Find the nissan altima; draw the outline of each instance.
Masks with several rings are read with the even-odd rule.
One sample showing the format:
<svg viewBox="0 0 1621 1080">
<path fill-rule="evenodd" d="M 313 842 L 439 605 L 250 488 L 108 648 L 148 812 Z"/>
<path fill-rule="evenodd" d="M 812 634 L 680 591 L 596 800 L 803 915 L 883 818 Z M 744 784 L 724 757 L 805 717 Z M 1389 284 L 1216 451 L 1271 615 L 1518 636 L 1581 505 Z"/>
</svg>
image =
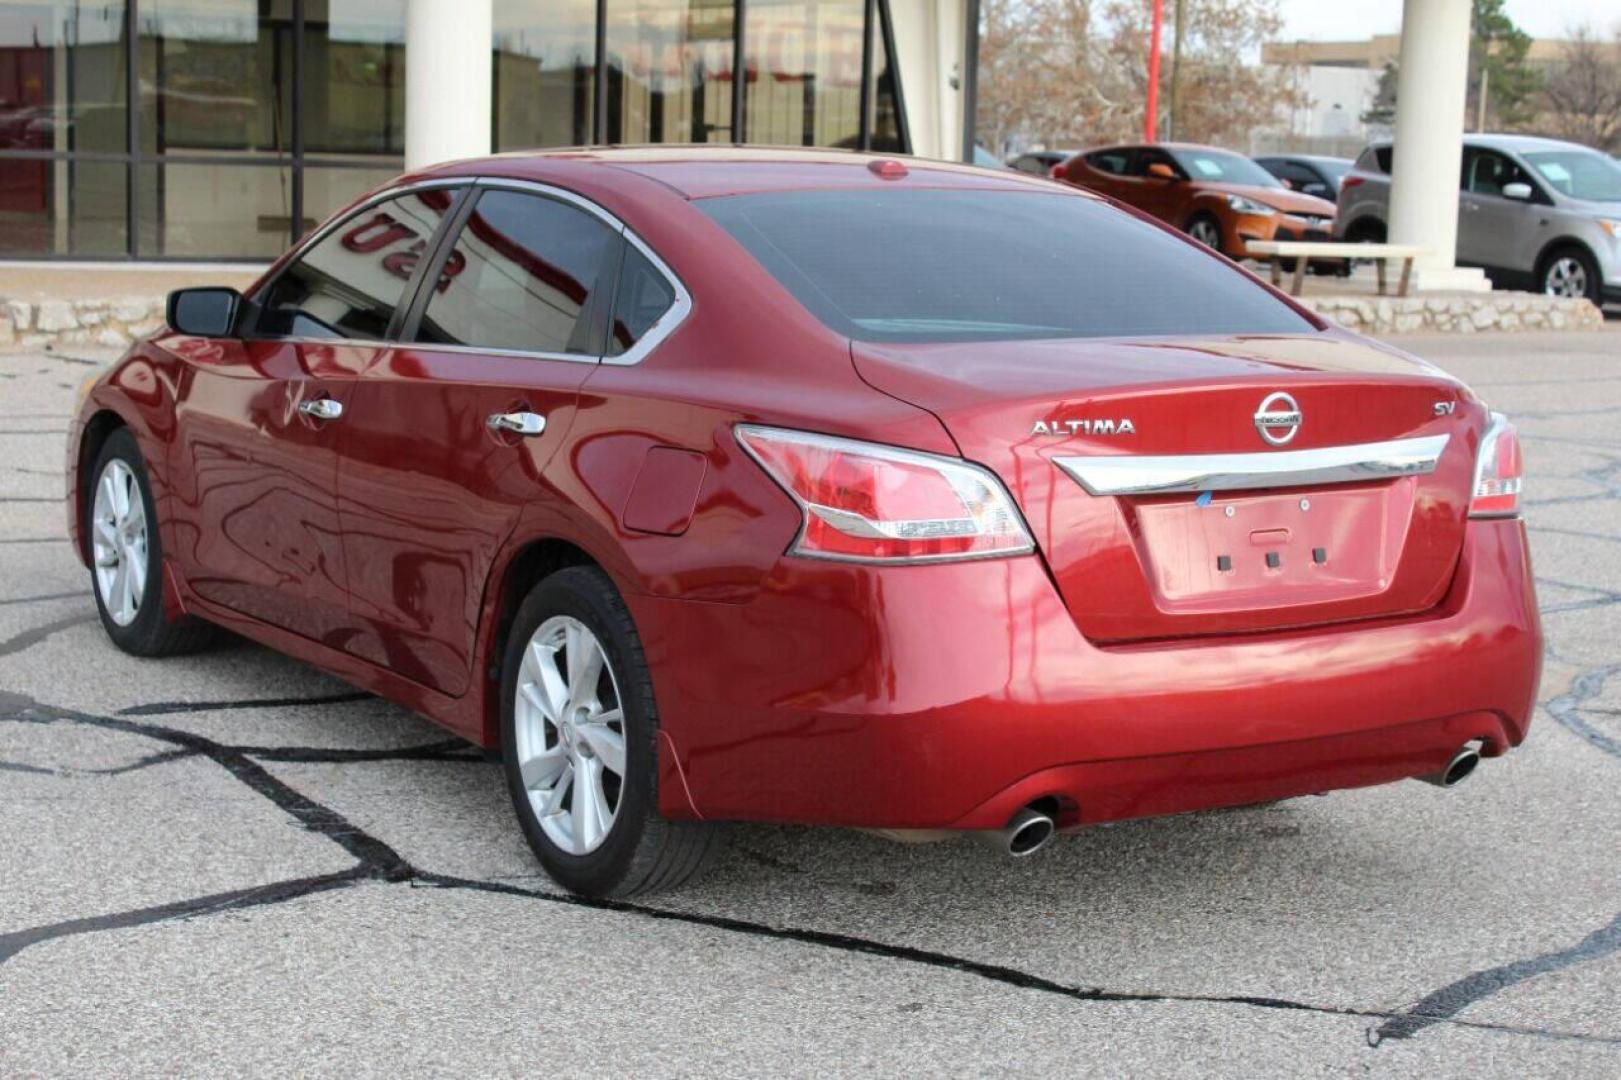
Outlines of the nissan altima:
<svg viewBox="0 0 1621 1080">
<path fill-rule="evenodd" d="M 976 833 L 1015 855 L 1094 823 L 1260 802 L 1417 777 L 1450 786 L 1525 738 L 1539 677 L 1540 633 L 1520 504 L 1522 466 L 1515 428 L 1452 377 L 1398 351 L 1335 328 L 1182 234 L 1098 195 L 1018 173 L 838 152 L 669 148 L 530 154 L 460 162 L 409 175 L 366 196 L 303 239 L 248 290 L 184 289 L 169 297 L 167 325 L 86 386 L 67 447 L 69 525 L 110 639 L 147 658 L 193 649 L 220 626 L 320 667 L 500 752 L 519 826 L 543 867 L 568 890 L 610 897 L 677 885 L 702 867 L 727 821 L 774 821 L 865 828 L 908 839 Z"/>
</svg>

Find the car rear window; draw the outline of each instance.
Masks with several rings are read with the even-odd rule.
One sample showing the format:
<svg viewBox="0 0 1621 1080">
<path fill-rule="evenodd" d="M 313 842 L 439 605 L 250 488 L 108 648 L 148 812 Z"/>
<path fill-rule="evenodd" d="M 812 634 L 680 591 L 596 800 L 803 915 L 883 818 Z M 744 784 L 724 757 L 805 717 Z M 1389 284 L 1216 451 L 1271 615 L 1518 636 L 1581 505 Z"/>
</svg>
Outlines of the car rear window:
<svg viewBox="0 0 1621 1080">
<path fill-rule="evenodd" d="M 914 342 L 1245 333 L 1296 333 L 1314 330 L 1311 322 L 1262 287 L 1251 275 L 1161 229 L 1099 201 L 1067 193 L 912 189 L 777 192 L 703 199 L 697 204 L 732 235 L 810 311 L 839 334 L 866 341 Z"/>
</svg>

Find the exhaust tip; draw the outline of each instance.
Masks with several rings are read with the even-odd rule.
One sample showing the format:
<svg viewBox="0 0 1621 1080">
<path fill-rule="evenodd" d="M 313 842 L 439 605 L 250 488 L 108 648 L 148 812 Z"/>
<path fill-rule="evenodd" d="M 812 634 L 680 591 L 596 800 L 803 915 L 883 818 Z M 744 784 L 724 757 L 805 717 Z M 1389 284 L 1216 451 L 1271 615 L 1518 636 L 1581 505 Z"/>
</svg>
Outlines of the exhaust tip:
<svg viewBox="0 0 1621 1080">
<path fill-rule="evenodd" d="M 1007 853 L 1013 857 L 1023 857 L 1031 855 L 1045 846 L 1055 833 L 1055 826 L 1052 819 L 1043 814 L 1025 809 L 1018 814 L 1007 830 Z"/>
<path fill-rule="evenodd" d="M 1426 782 L 1444 788 L 1448 788 L 1458 785 L 1474 773 L 1480 762 L 1480 754 L 1477 748 L 1472 745 L 1466 745 L 1453 756 L 1441 772 L 1419 778 Z"/>
</svg>

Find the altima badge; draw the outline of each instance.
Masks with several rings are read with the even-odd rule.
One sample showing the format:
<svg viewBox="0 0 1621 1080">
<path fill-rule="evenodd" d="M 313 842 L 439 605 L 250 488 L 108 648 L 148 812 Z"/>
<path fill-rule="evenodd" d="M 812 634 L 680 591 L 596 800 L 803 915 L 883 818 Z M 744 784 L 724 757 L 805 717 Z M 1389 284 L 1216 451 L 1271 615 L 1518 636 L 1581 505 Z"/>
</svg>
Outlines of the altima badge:
<svg viewBox="0 0 1621 1080">
<path fill-rule="evenodd" d="M 1117 419 L 1036 421 L 1031 434 L 1064 437 L 1078 435 L 1126 435 L 1135 434 L 1135 426 L 1130 418 Z"/>
<path fill-rule="evenodd" d="M 1275 392 L 1264 399 L 1253 418 L 1255 427 L 1263 439 L 1270 444 L 1280 446 L 1288 443 L 1294 438 L 1303 422 L 1303 415 L 1295 400 L 1287 393 Z"/>
</svg>

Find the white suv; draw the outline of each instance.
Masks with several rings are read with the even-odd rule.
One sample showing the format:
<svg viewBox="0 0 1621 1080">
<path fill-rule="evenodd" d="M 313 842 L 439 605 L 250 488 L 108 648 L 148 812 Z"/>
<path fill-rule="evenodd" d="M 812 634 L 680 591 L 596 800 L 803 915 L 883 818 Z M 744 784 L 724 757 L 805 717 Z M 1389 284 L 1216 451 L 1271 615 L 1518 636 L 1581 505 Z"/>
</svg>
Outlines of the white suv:
<svg viewBox="0 0 1621 1080">
<path fill-rule="evenodd" d="M 1530 136 L 1469 134 L 1464 141 L 1456 257 L 1459 264 L 1484 268 L 1496 286 L 1531 289 L 1564 296 L 1586 296 L 1596 304 L 1621 301 L 1621 163 L 1578 144 Z M 1339 191 L 1335 229 L 1336 237 L 1354 242 L 1386 240 L 1392 146 L 1378 142 L 1363 150 Z"/>
</svg>

